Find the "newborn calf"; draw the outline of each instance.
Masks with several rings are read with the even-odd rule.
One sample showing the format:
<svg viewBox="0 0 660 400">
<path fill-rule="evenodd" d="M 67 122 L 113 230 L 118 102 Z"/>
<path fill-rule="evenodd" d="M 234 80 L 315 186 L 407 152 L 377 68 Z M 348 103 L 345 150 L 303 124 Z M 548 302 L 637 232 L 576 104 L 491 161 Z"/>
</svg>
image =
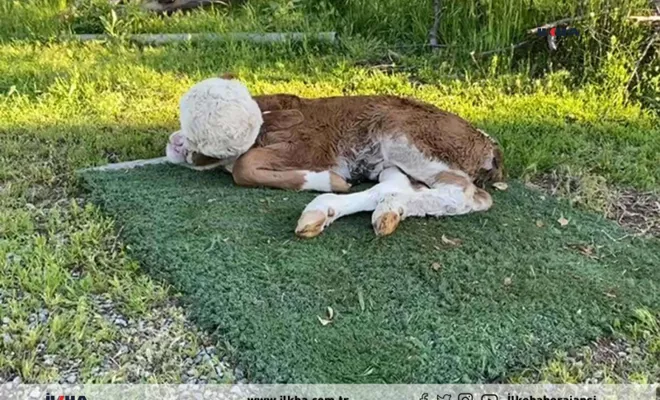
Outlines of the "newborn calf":
<svg viewBox="0 0 660 400">
<path fill-rule="evenodd" d="M 363 192 L 343 195 L 333 194 L 320 195 L 306 207 L 297 224 L 296 233 L 302 237 L 315 237 L 339 217 L 362 211 L 374 211 L 372 221 L 377 235 L 391 234 L 406 216 L 453 215 L 486 210 L 493 204 L 489 193 L 475 185 L 502 179 L 502 153 L 494 140 L 456 115 L 419 101 L 391 96 L 358 96 L 309 99 L 280 94 L 254 97 L 264 123 L 250 148 L 227 152 L 228 156 L 218 156 L 203 152 L 189 143 L 186 127 L 182 122 L 182 131 L 171 135 L 167 156 L 173 161 L 199 170 L 221 166 L 231 172 L 236 183 L 242 186 L 263 186 L 286 189 L 328 192 L 347 192 L 350 187 L 349 181 L 379 181 L 377 185 Z M 217 78 L 206 81 L 208 86 L 219 89 L 229 81 Z M 259 118 L 255 115 L 249 115 L 254 121 Z"/>
</svg>

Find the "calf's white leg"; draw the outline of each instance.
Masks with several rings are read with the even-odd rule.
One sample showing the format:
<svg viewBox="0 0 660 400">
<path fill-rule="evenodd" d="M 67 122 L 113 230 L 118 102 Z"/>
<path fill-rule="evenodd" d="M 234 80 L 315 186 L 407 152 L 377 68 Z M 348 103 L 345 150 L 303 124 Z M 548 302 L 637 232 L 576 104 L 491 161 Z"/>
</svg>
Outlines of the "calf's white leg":
<svg viewBox="0 0 660 400">
<path fill-rule="evenodd" d="M 438 181 L 432 188 L 424 188 L 411 192 L 398 192 L 388 193 L 384 195 L 372 214 L 372 224 L 377 235 L 388 235 L 392 233 L 401 221 L 410 216 L 415 217 L 457 215 L 488 210 L 492 205 L 492 199 L 488 193 L 472 184 L 466 186 L 460 182 L 443 183 Z"/>
<path fill-rule="evenodd" d="M 295 231 L 298 236 L 308 238 L 317 236 L 330 224 L 341 217 L 364 211 L 373 211 L 386 193 L 414 191 L 407 176 L 396 168 L 386 168 L 379 176 L 379 183 L 367 190 L 360 192 L 342 195 L 329 193 L 320 195 L 307 205 L 298 221 Z"/>
<path fill-rule="evenodd" d="M 334 194 L 325 194 L 318 196 L 306 206 L 297 224 L 296 233 L 299 237 L 309 238 L 317 236 L 329 225 L 340 217 L 364 211 L 373 211 L 372 222 L 375 233 L 380 236 L 388 235 L 394 232 L 401 221 L 408 217 L 415 217 L 457 215 L 488 210 L 492 205 L 492 200 L 489 194 L 463 178 L 461 173 L 448 172 L 440 177 L 431 188 L 424 187 L 414 188 L 407 176 L 397 168 L 387 168 L 379 176 L 379 183 L 371 188 L 362 192 L 344 195 Z"/>
</svg>

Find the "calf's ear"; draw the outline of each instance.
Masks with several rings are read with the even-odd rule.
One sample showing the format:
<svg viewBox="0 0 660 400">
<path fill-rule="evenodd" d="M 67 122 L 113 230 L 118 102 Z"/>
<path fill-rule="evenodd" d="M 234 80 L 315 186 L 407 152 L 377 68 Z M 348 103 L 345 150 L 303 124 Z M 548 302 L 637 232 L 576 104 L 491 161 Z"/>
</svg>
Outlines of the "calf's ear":
<svg viewBox="0 0 660 400">
<path fill-rule="evenodd" d="M 216 158 L 210 157 L 198 152 L 191 152 L 188 160 L 193 166 L 198 167 L 208 167 L 214 164 L 218 164 L 220 160 Z"/>
<path fill-rule="evenodd" d="M 220 78 L 228 80 L 233 80 L 237 79 L 237 77 L 234 73 L 228 72 L 226 72 L 219 75 Z"/>
<path fill-rule="evenodd" d="M 300 124 L 304 121 L 304 117 L 300 110 L 294 109 L 289 109 L 287 110 L 278 110 L 263 112 L 263 118 L 264 122 L 262 128 L 266 131 L 283 130 L 288 129 L 296 125 Z"/>
</svg>

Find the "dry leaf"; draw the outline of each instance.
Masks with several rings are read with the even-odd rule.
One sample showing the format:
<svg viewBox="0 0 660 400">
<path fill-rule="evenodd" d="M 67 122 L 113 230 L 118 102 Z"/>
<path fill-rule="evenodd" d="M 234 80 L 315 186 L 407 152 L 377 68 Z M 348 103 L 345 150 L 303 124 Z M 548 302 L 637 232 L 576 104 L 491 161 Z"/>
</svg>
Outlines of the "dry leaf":
<svg viewBox="0 0 660 400">
<path fill-rule="evenodd" d="M 595 249 L 593 246 L 587 245 L 572 245 L 573 248 L 578 250 L 581 254 L 585 256 L 593 259 L 597 259 L 598 258 L 595 254 Z"/>
<path fill-rule="evenodd" d="M 558 219 L 558 223 L 562 226 L 565 226 L 569 224 L 569 220 L 568 220 L 562 216 L 562 217 Z"/>
<path fill-rule="evenodd" d="M 508 184 L 504 182 L 497 182 L 493 184 L 494 185 L 492 186 L 501 191 L 506 191 L 508 188 Z"/>
<path fill-rule="evenodd" d="M 512 278 L 508 277 L 507 276 L 504 280 L 504 285 L 506 286 L 510 286 L 512 283 Z"/>
<path fill-rule="evenodd" d="M 569 243 L 568 247 L 574 250 L 577 250 L 581 254 L 592 259 L 598 259 L 598 258 L 595 253 L 596 248 L 590 245 L 570 244 Z"/>
<path fill-rule="evenodd" d="M 616 294 L 608 292 L 605 292 L 605 295 L 610 298 L 615 298 L 617 297 Z"/>
<path fill-rule="evenodd" d="M 434 262 L 431 266 L 431 267 L 434 271 L 438 271 L 441 270 L 442 267 L 440 263 Z"/>
<path fill-rule="evenodd" d="M 544 225 L 543 221 L 539 220 L 536 221 L 536 226 L 540 228 L 544 226 Z"/>
<path fill-rule="evenodd" d="M 579 249 L 582 254 L 586 256 L 593 256 L 593 252 L 594 248 L 591 246 L 580 246 Z"/>
<path fill-rule="evenodd" d="M 327 309 L 328 319 L 332 320 L 334 316 L 334 311 L 331 307 L 327 307 Z"/>
<path fill-rule="evenodd" d="M 334 321 L 330 320 L 324 319 L 318 316 L 317 317 L 322 326 L 325 326 L 330 324 Z"/>
<path fill-rule="evenodd" d="M 442 235 L 441 240 L 443 243 L 452 246 L 459 246 L 462 242 L 461 240 L 456 238 L 454 239 L 450 239 L 448 238 L 444 235 Z"/>
</svg>

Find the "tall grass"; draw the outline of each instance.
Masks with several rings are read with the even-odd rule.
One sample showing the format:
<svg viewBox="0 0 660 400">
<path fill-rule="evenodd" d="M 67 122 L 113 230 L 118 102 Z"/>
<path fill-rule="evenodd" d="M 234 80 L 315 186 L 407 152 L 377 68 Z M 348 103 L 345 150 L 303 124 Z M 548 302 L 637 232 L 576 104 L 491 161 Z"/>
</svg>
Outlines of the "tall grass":
<svg viewBox="0 0 660 400">
<path fill-rule="evenodd" d="M 509 45 L 525 37 L 527 29 L 561 18 L 593 13 L 609 13 L 616 9 L 623 15 L 648 9 L 648 0 L 442 0 L 440 39 L 442 44 L 478 51 L 487 50 Z M 323 17 L 325 11 L 330 10 L 336 11 L 338 25 L 348 33 L 362 35 L 366 37 L 378 37 L 390 42 L 423 43 L 427 40 L 428 32 L 433 20 L 432 0 L 321 0 L 302 0 L 301 2 L 310 13 Z"/>
<path fill-rule="evenodd" d="M 57 34 L 59 29 L 63 28 L 60 18 L 72 4 L 67 0 L 30 0 L 26 1 L 6 0 L 0 0 L 0 39 L 19 38 L 29 38 L 50 36 Z"/>
<path fill-rule="evenodd" d="M 655 51 L 651 51 L 634 75 L 633 70 L 650 32 L 647 26 L 626 22 L 626 15 L 650 13 L 648 0 L 442 0 L 439 40 L 443 48 L 432 56 L 425 45 L 428 41 L 428 32 L 433 20 L 433 0 L 252 0 L 229 7 L 222 6 L 164 17 L 159 17 L 141 10 L 137 0 L 125 1 L 123 7 L 114 7 L 106 0 L 0 0 L 0 41 L 19 39 L 50 39 L 63 32 L 86 33 L 109 33 L 120 36 L 127 33 L 262 31 L 308 31 L 333 30 L 339 32 L 352 60 L 381 62 L 391 48 L 400 54 L 417 55 L 465 74 L 489 77 L 513 71 L 538 76 L 560 69 L 569 70 L 575 84 L 593 81 L 627 90 L 631 88 L 634 95 L 653 107 L 660 108 L 657 92 L 660 88 L 659 61 Z M 545 41 L 528 33 L 529 29 L 558 19 L 577 16 L 588 16 L 575 22 L 582 35 L 560 40 L 560 51 L 549 52 Z M 529 43 L 513 52 L 509 50 L 511 45 L 524 41 Z M 498 51 L 485 58 L 479 55 L 494 50 Z"/>
<path fill-rule="evenodd" d="M 432 0 L 253 0 L 230 8 L 220 7 L 162 18 L 138 10 L 138 0 L 133 0 L 121 8 L 123 14 L 132 20 L 130 30 L 149 32 L 180 32 L 223 31 L 228 29 L 299 30 L 303 28 L 333 29 L 347 35 L 359 35 L 369 38 L 377 38 L 389 43 L 425 43 L 433 19 Z M 480 51 L 509 45 L 524 36 L 527 29 L 555 19 L 591 13 L 608 13 L 615 11 L 623 15 L 648 9 L 648 0 L 443 0 L 439 39 L 445 45 Z M 0 0 L 0 36 L 4 38 L 37 35 L 47 36 L 58 31 L 71 30 L 80 33 L 95 33 L 103 30 L 102 17 L 107 17 L 112 7 L 107 0 Z"/>
</svg>

